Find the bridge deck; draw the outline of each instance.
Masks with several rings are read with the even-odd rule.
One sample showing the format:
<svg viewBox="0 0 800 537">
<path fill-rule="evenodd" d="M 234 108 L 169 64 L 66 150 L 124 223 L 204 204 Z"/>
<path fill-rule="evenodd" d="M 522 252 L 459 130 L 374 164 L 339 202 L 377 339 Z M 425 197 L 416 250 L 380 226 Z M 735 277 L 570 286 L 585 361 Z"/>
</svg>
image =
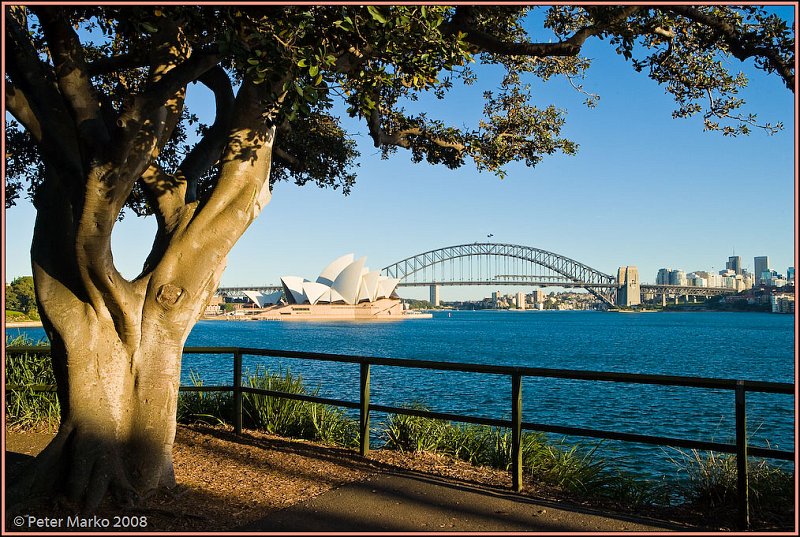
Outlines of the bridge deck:
<svg viewBox="0 0 800 537">
<path fill-rule="evenodd" d="M 579 288 L 607 289 L 609 290 L 618 288 L 615 284 L 605 284 L 548 280 L 538 281 L 522 280 L 516 281 L 490 280 L 488 281 L 452 281 L 400 282 L 398 287 L 429 287 L 434 285 L 441 286 L 516 286 L 531 287 L 529 286 L 546 287 Z M 643 284 L 639 286 L 643 293 L 678 295 L 712 296 L 723 294 L 735 294 L 736 290 L 728 288 Z M 226 295 L 241 294 L 246 290 L 250 291 L 271 292 L 282 290 L 282 286 L 272 285 L 261 285 L 263 286 L 223 287 L 218 288 L 217 293 Z"/>
<path fill-rule="evenodd" d="M 399 287 L 459 286 L 501 286 L 583 288 L 609 304 L 618 286 L 616 278 L 565 256 L 533 247 L 511 244 L 477 242 L 436 249 L 410 257 L 383 268 L 380 273 L 400 280 Z M 641 284 L 641 292 L 670 296 L 679 295 L 709 296 L 735 293 L 735 289 L 683 286 Z M 221 287 L 217 292 L 229 295 L 241 294 L 246 290 L 269 292 L 281 290 L 281 285 L 263 285 L 250 287 Z"/>
</svg>

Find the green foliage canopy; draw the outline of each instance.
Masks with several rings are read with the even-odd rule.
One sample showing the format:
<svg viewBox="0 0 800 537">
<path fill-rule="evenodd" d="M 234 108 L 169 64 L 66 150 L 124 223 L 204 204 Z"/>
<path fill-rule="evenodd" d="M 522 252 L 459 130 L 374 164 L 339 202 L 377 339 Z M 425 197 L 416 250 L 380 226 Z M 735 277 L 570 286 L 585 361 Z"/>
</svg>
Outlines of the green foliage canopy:
<svg viewBox="0 0 800 537">
<path fill-rule="evenodd" d="M 7 6 L 7 109 L 14 117 L 7 129 L 7 207 L 14 204 L 26 187 L 33 199 L 49 165 L 67 165 L 56 136 L 70 131 L 48 133 L 50 125 L 76 113 L 74 102 L 44 110 L 49 98 L 59 105 L 64 99 L 50 89 L 64 82 L 64 69 L 88 77 L 94 94 L 87 99 L 101 108 L 105 129 L 87 122 L 79 127 L 95 134 L 94 141 L 105 140 L 126 122 L 131 106 L 147 98 L 150 109 L 176 99 L 178 109 L 150 156 L 158 167 L 191 183 L 187 197 L 205 198 L 215 187 L 217 164 L 236 88 L 246 79 L 267 87 L 262 109 L 278 129 L 270 181 L 288 180 L 350 190 L 355 180 L 356 144 L 332 112 L 334 99 L 343 102 L 349 116 L 363 119 L 376 146 L 387 156 L 404 147 L 414 160 L 456 168 L 470 161 L 479 169 L 502 175 L 505 165 L 518 160 L 534 167 L 543 156 L 558 152 L 574 154 L 577 144 L 561 136 L 565 113 L 554 105 L 533 105 L 529 77 L 578 79 L 592 63 L 579 52 L 590 37 L 606 41 L 634 67 L 662 85 L 676 100 L 675 118 L 702 115 L 706 130 L 718 130 L 727 135 L 747 134 L 755 125 L 774 132 L 781 124 L 759 124 L 755 116 L 738 112 L 743 103 L 736 93 L 748 82 L 743 74 L 729 72 L 727 57 L 754 61 L 757 68 L 778 75 L 790 89 L 794 89 L 794 33 L 784 20 L 756 6 L 439 6 L 205 6 Z M 485 92 L 484 118 L 475 126 L 450 126 L 426 113 L 411 114 L 403 107 L 428 91 L 443 100 L 455 85 L 475 83 L 475 64 L 498 64 L 506 71 L 499 89 Z M 206 84 L 216 94 L 216 120 L 204 125 L 182 102 L 187 83 Z M 139 214 L 153 213 L 153 194 L 144 179 L 132 185 L 127 205 Z M 532 10 L 543 10 L 544 28 L 556 36 L 556 42 L 537 42 L 527 18 Z M 201 141 L 189 145 L 193 129 Z M 84 146 L 94 138 L 77 136 Z M 587 93 L 590 106 L 597 97 Z M 81 155 L 92 154 L 79 146 Z"/>
<path fill-rule="evenodd" d="M 37 309 L 34 286 L 34 282 L 32 276 L 22 276 L 14 279 L 10 285 L 6 286 L 6 310 L 17 311 L 36 317 L 37 313 Z"/>
</svg>

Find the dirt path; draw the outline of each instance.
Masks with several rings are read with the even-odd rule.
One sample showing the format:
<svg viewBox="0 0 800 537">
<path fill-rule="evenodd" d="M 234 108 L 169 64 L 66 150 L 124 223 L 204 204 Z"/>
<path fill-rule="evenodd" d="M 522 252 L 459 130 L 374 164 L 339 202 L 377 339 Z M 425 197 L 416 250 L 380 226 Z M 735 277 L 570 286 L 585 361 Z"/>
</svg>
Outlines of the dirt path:
<svg viewBox="0 0 800 537">
<path fill-rule="evenodd" d="M 451 481 L 416 475 L 407 471 L 375 474 L 364 481 L 352 482 L 237 529 L 245 531 L 358 532 L 519 532 L 524 531 L 547 532 L 616 532 L 623 531 L 642 532 L 683 530 L 687 528 L 673 524 L 595 511 L 533 500 L 516 495 L 456 484 Z"/>
<path fill-rule="evenodd" d="M 682 526 L 589 509 L 539 496 L 525 497 L 508 492 L 510 481 L 506 472 L 477 467 L 436 454 L 408 454 L 377 450 L 367 459 L 360 458 L 355 451 L 248 431 L 241 438 L 221 427 L 179 426 L 174 450 L 175 470 L 178 487 L 170 493 L 159 494 L 123 515 L 147 518 L 146 530 L 178 532 L 251 529 L 261 531 L 521 531 L 648 531 L 678 528 Z M 27 462 L 49 442 L 52 434 L 5 432 L 7 481 L 12 484 Z M 66 508 L 43 504 L 21 511 L 11 510 L 6 521 L 6 530 L 43 530 L 30 527 L 27 517 L 21 527 L 13 524 L 12 516 L 45 516 L 63 520 L 75 513 Z M 112 519 L 122 513 L 113 505 L 102 505 L 98 516 Z"/>
</svg>

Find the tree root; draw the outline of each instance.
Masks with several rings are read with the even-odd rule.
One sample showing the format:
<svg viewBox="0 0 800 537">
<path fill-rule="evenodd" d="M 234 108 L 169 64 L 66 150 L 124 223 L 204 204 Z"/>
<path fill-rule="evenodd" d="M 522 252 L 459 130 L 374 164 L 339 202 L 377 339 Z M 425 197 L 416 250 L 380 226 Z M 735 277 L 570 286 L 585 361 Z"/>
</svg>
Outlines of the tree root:
<svg viewBox="0 0 800 537">
<path fill-rule="evenodd" d="M 121 508 L 134 508 L 153 494 L 156 490 L 137 490 L 132 483 L 126 468 L 125 447 L 116 441 L 101 439 L 92 434 L 81 434 L 78 428 L 64 424 L 52 441 L 29 465 L 21 474 L 20 479 L 9 488 L 9 512 L 45 499 L 53 500 L 70 510 L 78 509 L 84 513 L 94 513 L 109 494 L 115 505 Z"/>
</svg>

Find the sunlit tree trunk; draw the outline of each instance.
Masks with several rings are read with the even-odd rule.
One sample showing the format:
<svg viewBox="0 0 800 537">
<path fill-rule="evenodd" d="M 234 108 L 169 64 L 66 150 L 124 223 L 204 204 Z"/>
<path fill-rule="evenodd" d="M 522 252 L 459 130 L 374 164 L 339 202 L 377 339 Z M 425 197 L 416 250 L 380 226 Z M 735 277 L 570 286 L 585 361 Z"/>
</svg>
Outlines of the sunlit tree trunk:
<svg viewBox="0 0 800 537">
<path fill-rule="evenodd" d="M 37 201 L 37 217 L 32 248 L 33 271 L 42 321 L 52 346 L 52 358 L 61 409 L 61 423 L 56 437 L 35 461 L 21 486 L 23 495 L 63 495 L 70 500 L 93 509 L 110 491 L 119 502 L 132 503 L 161 487 L 175 485 L 172 461 L 182 349 L 187 337 L 218 285 L 230 249 L 270 199 L 269 174 L 275 131 L 256 110 L 260 104 L 258 91 L 245 83 L 238 96 L 226 147 L 220 159 L 218 185 L 206 202 L 174 203 L 175 192 L 164 191 L 155 203 L 174 210 L 160 213 L 159 231 L 142 275 L 129 282 L 115 270 L 111 248 L 111 233 L 127 192 L 117 192 L 119 171 L 109 163 L 93 164 L 86 177 L 73 178 L 53 170 Z M 85 185 L 82 196 L 76 196 L 63 185 Z"/>
</svg>

